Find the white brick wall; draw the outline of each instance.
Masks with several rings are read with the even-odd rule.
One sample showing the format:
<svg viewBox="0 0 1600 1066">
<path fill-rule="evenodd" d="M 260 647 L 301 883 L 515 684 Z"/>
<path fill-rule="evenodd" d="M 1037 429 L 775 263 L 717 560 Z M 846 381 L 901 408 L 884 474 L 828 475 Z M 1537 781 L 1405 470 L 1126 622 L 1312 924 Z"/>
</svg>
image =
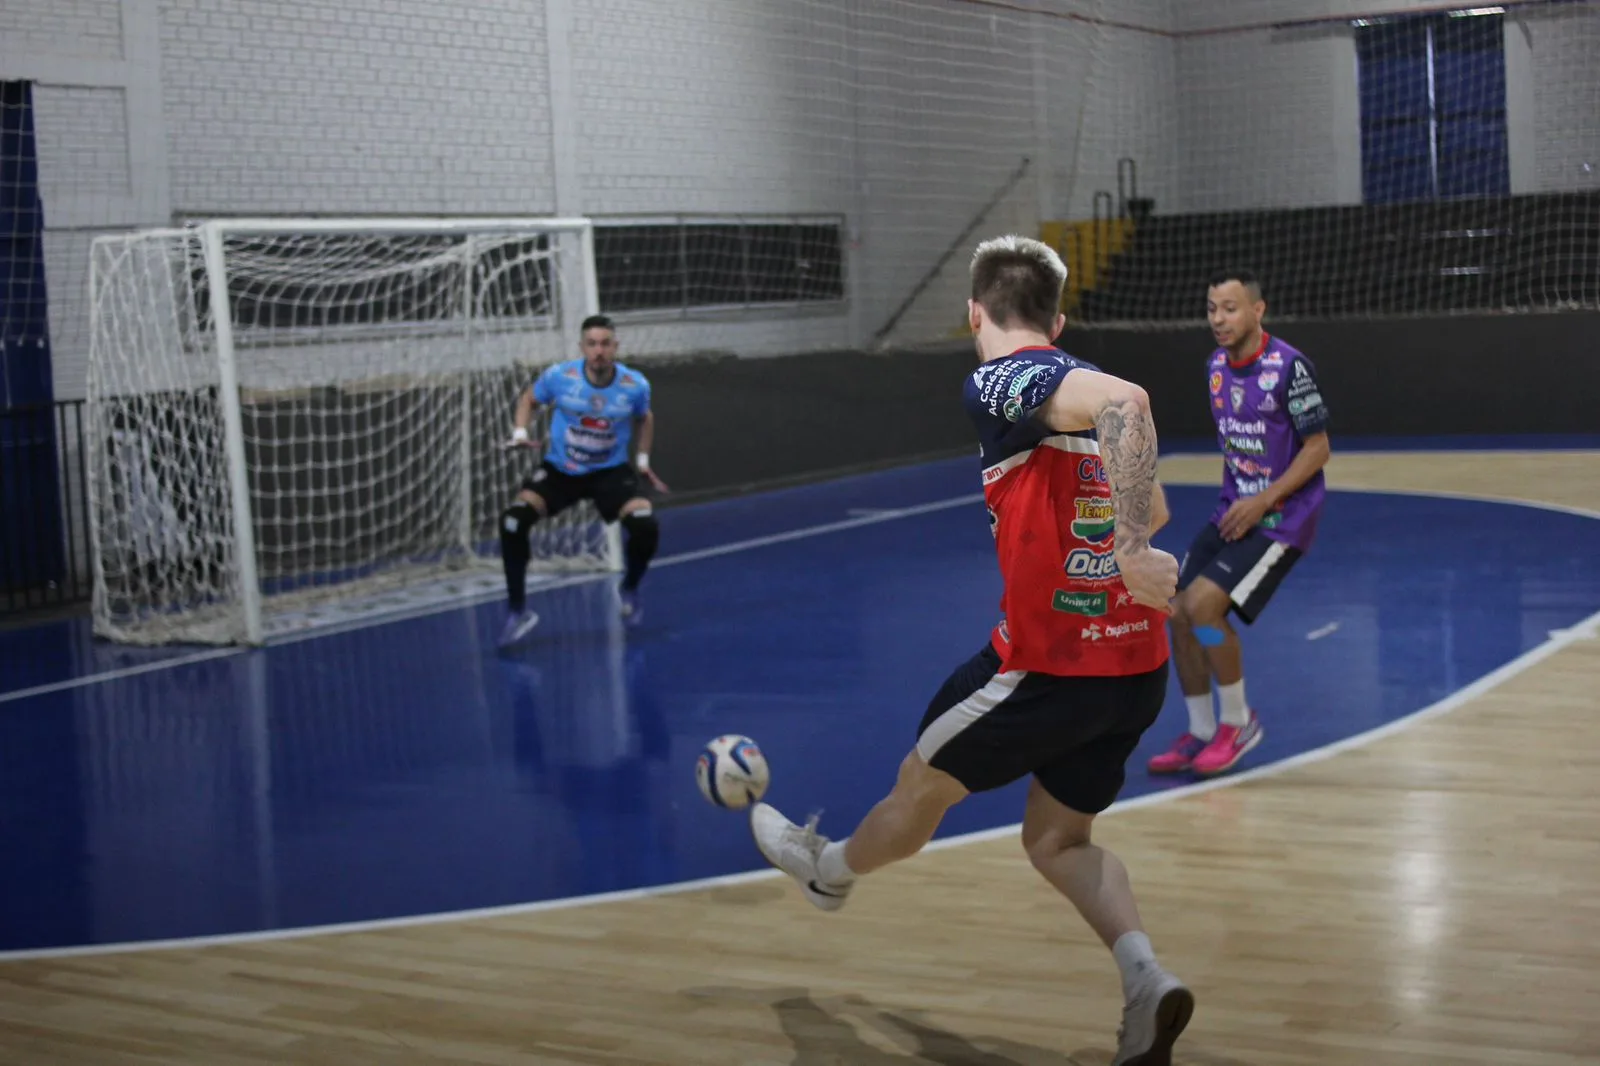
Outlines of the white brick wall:
<svg viewBox="0 0 1600 1066">
<path fill-rule="evenodd" d="M 127 93 L 121 88 L 39 86 L 33 94 L 34 119 L 41 186 L 58 195 L 65 193 L 130 195 L 133 190 L 126 120 Z"/>
<path fill-rule="evenodd" d="M 754 355 L 832 346 L 870 338 L 1027 154 L 1034 166 L 973 234 L 1034 229 L 1041 217 L 1088 217 L 1096 190 L 1116 191 L 1116 160 L 1134 157 L 1140 191 L 1165 211 L 1358 201 L 1360 192 L 1354 56 L 1348 29 L 1226 31 L 1230 27 L 1374 9 L 1374 0 L 1057 0 L 1044 15 L 955 0 L 462 0 L 5 0 L 0 5 L 0 76 L 37 79 L 59 395 L 81 395 L 86 341 L 82 272 L 90 233 L 109 226 L 163 224 L 175 214 L 553 213 L 558 172 L 567 175 L 569 202 L 596 216 L 793 213 L 842 214 L 849 224 L 848 310 L 628 327 L 632 353 L 716 349 Z M 1600 16 L 1591 9 L 1528 20 L 1524 94 L 1533 143 L 1518 188 L 1594 188 L 1600 166 Z M 890 340 L 943 338 L 960 328 L 967 240 L 905 316 Z M 570 67 L 570 106 L 553 120 L 549 92 Z M 553 70 L 548 32 L 571 27 Z M 571 128 L 570 165 L 556 166 L 563 128 Z M 1387 0 L 1384 10 L 1433 0 Z M 547 22 L 547 3 L 571 13 Z"/>
<path fill-rule="evenodd" d="M 1063 136 L 1062 146 L 1070 147 L 1076 129 L 1082 132 L 1075 152 L 1062 153 L 1063 186 L 1055 206 L 1059 218 L 1090 218 L 1096 191 L 1118 195 L 1118 160 L 1132 158 L 1138 195 L 1155 199 L 1158 211 L 1176 210 L 1181 197 L 1178 72 L 1175 67 L 1178 41 L 1168 35 L 1113 28 L 1098 28 L 1063 41 L 1056 54 L 1061 78 L 1068 83 L 1063 94 L 1076 97 L 1052 132 Z M 1083 83 L 1074 93 L 1074 79 Z"/>
<path fill-rule="evenodd" d="M 162 0 L 161 47 L 173 207 L 187 214 L 548 213 L 553 209 L 542 3 L 521 0 L 342 0 L 335 2 Z"/>
<path fill-rule="evenodd" d="M 77 58 L 114 60 L 123 58 L 120 0 L 4 0 L 0 5 L 0 45 L 7 53 L 48 55 Z"/>
<path fill-rule="evenodd" d="M 1534 131 L 1530 139 L 1534 155 L 1532 188 L 1541 191 L 1600 189 L 1600 9 L 1589 7 L 1526 16 L 1512 21 L 1507 36 L 1522 36 L 1531 54 L 1531 92 Z"/>
<path fill-rule="evenodd" d="M 1180 39 L 1177 49 L 1177 81 L 1180 88 L 1176 131 L 1180 148 L 1184 211 L 1201 211 L 1361 202 L 1360 140 L 1354 48 L 1348 30 L 1319 30 L 1255 31 Z"/>
</svg>

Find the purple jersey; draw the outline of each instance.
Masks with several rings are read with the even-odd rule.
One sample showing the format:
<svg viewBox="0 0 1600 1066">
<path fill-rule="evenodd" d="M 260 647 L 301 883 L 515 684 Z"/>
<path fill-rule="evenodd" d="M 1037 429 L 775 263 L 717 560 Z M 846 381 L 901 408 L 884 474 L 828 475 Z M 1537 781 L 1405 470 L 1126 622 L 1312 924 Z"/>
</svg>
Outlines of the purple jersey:
<svg viewBox="0 0 1600 1066">
<path fill-rule="evenodd" d="M 1216 349 L 1209 362 L 1209 394 L 1225 466 L 1220 499 L 1211 519 L 1215 525 L 1238 498 L 1259 494 L 1284 473 L 1302 449 L 1304 437 L 1325 431 L 1328 415 L 1309 359 L 1292 347 L 1263 333 L 1263 346 L 1244 365 L 1231 365 L 1224 349 Z M 1269 538 L 1304 551 L 1310 549 L 1326 496 L 1325 477 L 1321 470 L 1271 511 L 1258 527 Z"/>
</svg>

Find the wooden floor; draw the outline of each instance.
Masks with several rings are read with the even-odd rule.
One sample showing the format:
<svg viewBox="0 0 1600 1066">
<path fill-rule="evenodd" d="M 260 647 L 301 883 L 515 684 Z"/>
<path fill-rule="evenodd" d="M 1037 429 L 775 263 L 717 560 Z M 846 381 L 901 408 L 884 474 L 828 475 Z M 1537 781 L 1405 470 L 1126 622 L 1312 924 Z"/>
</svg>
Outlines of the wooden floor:
<svg viewBox="0 0 1600 1066">
<path fill-rule="evenodd" d="M 1013 1066 L 1098 1066 L 1109 1061 L 1120 1007 L 1114 965 L 1072 912 L 1029 868 L 1016 841 L 1007 839 L 935 850 L 865 881 L 841 914 L 814 913 L 786 880 L 476 922 L 228 946 L 0 963 L 0 1064 L 29 1064 L 600 1063 Z M 1129 862 L 1157 952 L 1197 990 L 1199 1008 L 1176 1061 L 1197 1066 L 1408 1063 L 1543 1066 L 1600 1062 L 1600 639 L 1576 639 L 1532 668 L 1453 711 L 1352 751 L 1206 793 L 1110 813 L 1099 836 Z M 1498 495 L 1600 510 L 1600 454 L 1338 456 L 1331 471 L 1335 486 Z M 1215 482 L 1216 460 L 1174 460 L 1167 480 Z"/>
</svg>

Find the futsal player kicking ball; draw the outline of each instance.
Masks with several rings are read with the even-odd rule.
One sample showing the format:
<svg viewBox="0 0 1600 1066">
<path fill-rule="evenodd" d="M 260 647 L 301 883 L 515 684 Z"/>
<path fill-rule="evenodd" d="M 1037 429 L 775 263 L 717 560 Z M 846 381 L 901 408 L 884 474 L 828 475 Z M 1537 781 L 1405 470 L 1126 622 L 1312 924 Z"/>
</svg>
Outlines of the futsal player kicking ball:
<svg viewBox="0 0 1600 1066">
<path fill-rule="evenodd" d="M 1034 867 L 1071 902 L 1112 952 L 1121 972 L 1125 1004 L 1115 1064 L 1149 1066 L 1170 1062 L 1170 1049 L 1192 1014 L 1193 994 L 1159 965 L 1144 931 L 1124 865 L 1090 840 L 1094 818 L 1113 803 L 1124 781 L 1124 764 L 1162 707 L 1168 678 L 1167 609 L 1176 589 L 1178 560 L 1149 543 L 1166 514 L 1156 476 L 1157 440 L 1145 391 L 1067 355 L 1051 345 L 1065 321 L 1058 311 L 1067 270 L 1053 250 L 1038 241 L 1011 236 L 981 243 L 972 261 L 969 324 L 975 333 L 980 365 L 965 382 L 964 403 L 980 437 L 983 486 L 1003 579 L 1002 618 L 976 656 L 956 669 L 931 700 L 892 790 L 845 840 L 832 842 L 762 803 L 752 807 L 752 832 L 764 857 L 798 882 L 810 903 L 829 912 L 842 907 L 858 878 L 917 853 L 929 842 L 947 810 L 971 792 L 992 790 L 1031 774 L 1021 839 Z"/>
<path fill-rule="evenodd" d="M 1207 777 L 1229 771 L 1264 738 L 1261 724 L 1246 700 L 1240 640 L 1227 618 L 1230 613 L 1252 625 L 1289 571 L 1313 542 L 1326 494 L 1323 469 L 1329 457 L 1328 414 L 1309 359 L 1262 330 L 1265 305 L 1258 280 L 1247 270 L 1214 275 L 1208 290 L 1208 316 L 1217 345 L 1208 363 L 1210 403 L 1224 460 L 1221 496 L 1210 521 L 1196 536 L 1185 556 L 1171 623 L 1174 662 L 1188 707 L 1189 728 L 1168 751 L 1153 758 L 1146 768 L 1155 775 L 1191 771 Z M 1221 723 L 1212 715 L 1212 678 L 1218 689 Z"/>
<path fill-rule="evenodd" d="M 637 589 L 659 544 L 659 528 L 650 500 L 640 494 L 640 473 L 660 492 L 668 488 L 648 465 L 654 430 L 650 384 L 644 375 L 616 360 L 617 340 L 612 321 L 597 314 L 582 322 L 580 341 L 582 357 L 548 366 L 518 399 L 511 446 L 537 448 L 527 429 L 537 404 L 551 406 L 549 446 L 538 469 L 523 482 L 518 496 L 501 517 L 501 548 L 510 610 L 499 642 L 502 648 L 519 641 L 537 624 L 538 616 L 526 607 L 526 574 L 531 554 L 529 538 L 533 525 L 584 499 L 592 500 L 604 522 L 619 521 L 625 533 L 625 573 L 619 586 L 620 609 L 628 625 L 643 620 Z M 638 452 L 630 464 L 628 449 L 637 429 Z"/>
</svg>

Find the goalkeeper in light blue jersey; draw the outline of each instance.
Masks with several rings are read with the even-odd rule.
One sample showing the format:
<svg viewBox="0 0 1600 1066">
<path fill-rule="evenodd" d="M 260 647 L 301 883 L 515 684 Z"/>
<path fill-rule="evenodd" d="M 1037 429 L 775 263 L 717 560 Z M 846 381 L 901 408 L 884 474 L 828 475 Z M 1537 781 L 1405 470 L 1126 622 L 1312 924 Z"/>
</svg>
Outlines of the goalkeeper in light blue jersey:
<svg viewBox="0 0 1600 1066">
<path fill-rule="evenodd" d="M 615 325 L 604 315 L 594 315 L 582 322 L 581 357 L 548 366 L 519 398 L 510 446 L 536 449 L 545 444 L 540 465 L 523 483 L 516 499 L 502 515 L 500 536 L 510 610 L 500 641 L 502 647 L 516 643 L 536 625 L 539 617 L 526 607 L 526 573 L 531 554 L 529 539 L 533 526 L 584 499 L 591 500 L 605 522 L 619 522 L 624 531 L 626 570 L 619 587 L 620 609 L 630 626 L 643 618 L 637 589 L 659 544 L 659 527 L 649 499 L 641 493 L 640 476 L 659 492 L 668 488 L 650 468 L 649 453 L 655 431 L 649 381 L 642 373 L 617 361 Z M 528 430 L 536 405 L 551 409 L 549 442 L 534 441 Z"/>
</svg>

